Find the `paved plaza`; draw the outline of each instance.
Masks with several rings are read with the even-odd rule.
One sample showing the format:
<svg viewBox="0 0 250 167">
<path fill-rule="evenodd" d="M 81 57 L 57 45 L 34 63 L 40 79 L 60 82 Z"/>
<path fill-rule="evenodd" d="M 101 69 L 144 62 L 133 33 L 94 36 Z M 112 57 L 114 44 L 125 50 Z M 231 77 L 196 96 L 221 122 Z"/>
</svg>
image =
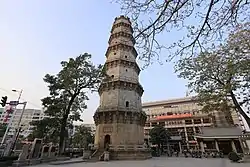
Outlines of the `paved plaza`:
<svg viewBox="0 0 250 167">
<path fill-rule="evenodd" d="M 171 158 L 161 157 L 159 158 L 153 158 L 148 160 L 138 161 L 119 161 L 99 162 L 91 162 L 85 163 L 87 162 L 81 163 L 70 164 L 60 165 L 51 165 L 45 164 L 41 165 L 37 165 L 34 167 L 55 167 L 59 166 L 64 167 L 62 166 L 69 167 L 249 167 L 250 163 L 231 163 L 227 158 L 221 159 L 214 158 L 216 159 L 211 158 L 205 159 L 206 158 L 201 159 L 191 158 Z"/>
</svg>

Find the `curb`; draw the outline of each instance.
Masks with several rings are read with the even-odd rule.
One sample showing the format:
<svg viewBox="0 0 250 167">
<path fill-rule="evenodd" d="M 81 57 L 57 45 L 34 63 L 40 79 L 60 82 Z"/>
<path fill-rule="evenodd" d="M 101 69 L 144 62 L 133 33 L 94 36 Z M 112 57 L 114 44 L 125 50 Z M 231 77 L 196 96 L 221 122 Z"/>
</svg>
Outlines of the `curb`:
<svg viewBox="0 0 250 167">
<path fill-rule="evenodd" d="M 73 161 L 64 161 L 58 162 L 48 163 L 51 165 L 57 165 L 70 164 L 79 163 L 86 162 L 86 160 L 77 160 Z"/>
</svg>

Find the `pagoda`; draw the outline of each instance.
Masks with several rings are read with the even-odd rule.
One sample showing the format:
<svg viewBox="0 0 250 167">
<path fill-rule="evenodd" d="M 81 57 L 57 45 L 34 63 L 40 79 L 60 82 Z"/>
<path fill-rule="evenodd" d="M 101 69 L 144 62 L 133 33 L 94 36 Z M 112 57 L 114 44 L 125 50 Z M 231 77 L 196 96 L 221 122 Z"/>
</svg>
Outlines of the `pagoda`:
<svg viewBox="0 0 250 167">
<path fill-rule="evenodd" d="M 99 106 L 94 115 L 94 119 L 96 126 L 95 142 L 94 143 L 96 149 L 97 155 L 101 155 L 105 150 L 109 151 L 111 159 L 145 159 L 150 157 L 150 153 L 148 148 L 146 148 L 144 141 L 144 127 L 146 120 L 146 115 L 142 110 L 141 97 L 144 91 L 139 82 L 139 78 L 140 68 L 136 62 L 137 52 L 134 47 L 135 41 L 133 35 L 133 31 L 129 17 L 121 16 L 116 18 L 113 24 L 110 37 L 108 43 L 109 45 L 105 55 L 106 56 L 105 69 L 108 76 L 109 76 L 107 80 L 103 80 L 99 88 L 100 102 Z"/>
</svg>

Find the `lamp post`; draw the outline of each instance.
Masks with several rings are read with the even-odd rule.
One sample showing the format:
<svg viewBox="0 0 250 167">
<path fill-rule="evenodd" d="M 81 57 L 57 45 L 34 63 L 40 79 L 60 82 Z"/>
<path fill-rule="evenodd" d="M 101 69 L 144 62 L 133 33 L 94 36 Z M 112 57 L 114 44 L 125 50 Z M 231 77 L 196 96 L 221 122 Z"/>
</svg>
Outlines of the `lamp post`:
<svg viewBox="0 0 250 167">
<path fill-rule="evenodd" d="M 14 92 L 18 92 L 19 94 L 17 101 L 19 102 L 20 99 L 23 92 L 23 89 L 22 89 L 19 91 L 15 89 L 11 90 Z"/>
</svg>

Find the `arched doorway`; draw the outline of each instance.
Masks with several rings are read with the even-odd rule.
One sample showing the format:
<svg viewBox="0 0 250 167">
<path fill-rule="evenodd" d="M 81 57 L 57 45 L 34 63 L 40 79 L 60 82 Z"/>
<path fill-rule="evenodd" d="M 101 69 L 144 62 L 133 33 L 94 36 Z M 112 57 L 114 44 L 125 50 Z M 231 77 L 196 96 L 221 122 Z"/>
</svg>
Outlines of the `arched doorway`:
<svg viewBox="0 0 250 167">
<path fill-rule="evenodd" d="M 104 148 L 106 148 L 109 144 L 110 146 L 111 141 L 110 140 L 110 135 L 106 134 L 108 135 L 105 135 L 104 140 Z"/>
</svg>

